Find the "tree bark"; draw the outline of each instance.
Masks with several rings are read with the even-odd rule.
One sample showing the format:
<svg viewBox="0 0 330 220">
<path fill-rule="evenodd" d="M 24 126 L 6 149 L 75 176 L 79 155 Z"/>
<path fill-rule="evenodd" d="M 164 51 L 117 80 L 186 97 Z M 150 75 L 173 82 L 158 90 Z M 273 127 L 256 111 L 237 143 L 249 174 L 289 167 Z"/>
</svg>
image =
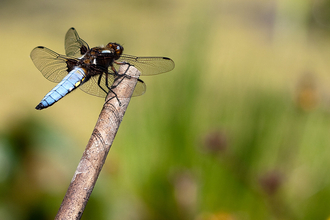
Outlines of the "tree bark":
<svg viewBox="0 0 330 220">
<path fill-rule="evenodd" d="M 129 68 L 126 74 L 132 77 L 124 77 L 120 83 L 112 90 L 120 97 L 129 97 L 127 98 L 119 98 L 121 105 L 111 92 L 109 92 L 104 105 L 92 134 L 77 168 L 64 198 L 55 219 L 57 220 L 80 219 L 91 194 L 104 163 L 124 115 L 132 95 L 140 73 L 134 66 L 122 65 L 119 70 L 119 74 L 123 74 Z"/>
</svg>

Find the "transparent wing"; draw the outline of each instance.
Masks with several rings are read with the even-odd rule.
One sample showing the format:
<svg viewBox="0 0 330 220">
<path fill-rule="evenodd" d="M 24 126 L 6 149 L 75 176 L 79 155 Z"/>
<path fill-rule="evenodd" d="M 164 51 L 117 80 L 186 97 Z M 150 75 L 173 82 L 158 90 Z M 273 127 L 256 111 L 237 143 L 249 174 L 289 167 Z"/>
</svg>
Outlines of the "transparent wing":
<svg viewBox="0 0 330 220">
<path fill-rule="evenodd" d="M 86 52 L 89 48 L 88 44 L 82 39 L 79 36 L 76 30 L 72 26 L 67 32 L 65 38 L 65 47 L 66 55 L 70 57 L 80 58 L 84 53 L 85 54 Z"/>
<path fill-rule="evenodd" d="M 106 90 L 104 91 L 99 87 L 98 82 L 100 75 L 97 75 L 92 77 L 87 81 L 80 86 L 79 88 L 83 91 L 91 95 L 97 96 L 100 97 L 106 97 L 107 93 L 104 92 L 107 91 L 105 92 L 108 92 L 108 88 L 106 86 L 105 74 L 102 74 L 100 84 L 104 90 Z M 109 75 L 108 78 L 108 86 L 109 84 L 110 88 L 114 81 L 114 77 L 113 75 Z"/>
<path fill-rule="evenodd" d="M 146 85 L 142 80 L 138 79 L 136 86 L 132 95 L 133 96 L 138 96 L 143 95 L 146 91 Z"/>
<path fill-rule="evenodd" d="M 59 82 L 64 78 L 77 62 L 77 60 L 59 54 L 47 48 L 41 46 L 34 48 L 31 52 L 30 57 L 37 68 L 44 76 L 44 77 L 53 82 Z"/>
<path fill-rule="evenodd" d="M 97 96 L 100 97 L 106 97 L 109 91 L 109 90 L 106 85 L 106 78 L 105 74 L 102 74 L 100 84 L 100 86 L 98 85 L 99 75 L 95 76 L 92 77 L 79 87 L 81 90 L 91 95 Z M 138 96 L 144 94 L 146 90 L 146 86 L 144 82 L 142 80 L 138 79 L 138 81 L 132 96 Z M 115 79 L 114 75 L 108 74 L 108 84 L 110 88 L 112 87 L 113 89 L 114 79 Z M 104 90 L 103 90 L 99 87 L 101 86 Z"/>
<path fill-rule="evenodd" d="M 141 75 L 154 75 L 170 71 L 175 67 L 174 61 L 169 58 L 165 57 L 138 57 L 124 54 L 117 60 L 120 62 L 125 62 L 135 66 L 141 73 Z M 114 64 L 115 68 L 118 69 L 118 65 Z M 109 72 L 113 72 L 112 71 L 109 67 Z"/>
</svg>

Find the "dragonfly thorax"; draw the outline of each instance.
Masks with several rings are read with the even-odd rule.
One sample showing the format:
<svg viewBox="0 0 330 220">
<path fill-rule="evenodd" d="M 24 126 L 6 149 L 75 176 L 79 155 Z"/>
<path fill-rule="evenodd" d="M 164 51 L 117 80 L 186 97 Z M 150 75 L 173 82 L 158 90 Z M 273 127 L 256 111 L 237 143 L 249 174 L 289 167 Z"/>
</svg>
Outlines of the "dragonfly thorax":
<svg viewBox="0 0 330 220">
<path fill-rule="evenodd" d="M 103 71 L 107 69 L 112 64 L 115 59 L 116 55 L 115 52 L 104 48 L 105 47 L 94 47 L 89 50 L 80 58 L 78 62 L 78 66 L 89 69 L 93 66 L 95 66 L 91 69 L 96 70 L 94 69 L 99 69 Z"/>
</svg>

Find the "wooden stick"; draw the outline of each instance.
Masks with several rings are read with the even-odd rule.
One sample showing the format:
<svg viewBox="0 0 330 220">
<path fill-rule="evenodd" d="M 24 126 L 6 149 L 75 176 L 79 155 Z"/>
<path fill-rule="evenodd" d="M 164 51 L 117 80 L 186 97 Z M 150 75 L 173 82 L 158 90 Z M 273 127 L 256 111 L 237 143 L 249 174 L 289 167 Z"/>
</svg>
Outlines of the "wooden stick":
<svg viewBox="0 0 330 220">
<path fill-rule="evenodd" d="M 125 77 L 119 85 L 112 90 L 120 97 L 130 97 L 128 98 L 120 98 L 121 106 L 118 101 L 111 92 L 108 95 L 93 132 L 81 159 L 64 198 L 55 219 L 57 220 L 80 219 L 94 187 L 98 177 L 114 139 L 120 124 L 122 120 L 132 95 L 140 73 L 135 67 L 130 66 L 126 74 L 133 77 L 129 78 Z M 128 65 L 124 65 L 119 68 L 119 73 L 122 74 L 127 70 Z"/>
</svg>

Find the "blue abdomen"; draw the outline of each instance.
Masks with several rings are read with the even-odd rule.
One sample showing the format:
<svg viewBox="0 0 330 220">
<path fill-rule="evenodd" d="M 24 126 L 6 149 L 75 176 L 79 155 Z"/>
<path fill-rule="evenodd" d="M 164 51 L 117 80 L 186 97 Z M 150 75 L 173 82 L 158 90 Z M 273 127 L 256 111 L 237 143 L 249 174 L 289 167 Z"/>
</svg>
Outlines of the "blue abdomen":
<svg viewBox="0 0 330 220">
<path fill-rule="evenodd" d="M 85 77 L 85 71 L 81 68 L 76 67 L 65 76 L 60 83 L 49 92 L 36 107 L 36 109 L 41 110 L 41 109 L 49 107 L 69 93 L 80 85 Z"/>
</svg>

